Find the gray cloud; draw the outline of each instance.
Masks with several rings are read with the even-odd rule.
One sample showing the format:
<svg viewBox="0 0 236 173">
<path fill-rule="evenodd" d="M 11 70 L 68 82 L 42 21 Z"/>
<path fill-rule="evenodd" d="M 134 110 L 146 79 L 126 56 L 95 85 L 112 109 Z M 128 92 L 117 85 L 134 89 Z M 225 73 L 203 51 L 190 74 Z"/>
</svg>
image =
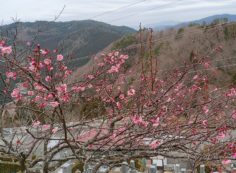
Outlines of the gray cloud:
<svg viewBox="0 0 236 173">
<path fill-rule="evenodd" d="M 18 1 L 14 0 L 0 0 L 1 7 L 0 8 L 0 19 L 5 23 L 11 23 L 11 17 L 17 17 L 22 21 L 49 20 L 53 20 L 56 15 L 57 15 L 64 5 L 66 5 L 66 7 L 59 19 L 62 21 L 91 19 L 98 20 L 117 25 L 127 25 L 133 27 L 137 27 L 141 21 L 145 25 L 152 23 L 156 23 L 168 21 L 186 21 L 200 18 L 215 14 L 228 13 L 236 13 L 236 0 L 160 0 L 110 0 L 39 0 L 22 0 Z"/>
</svg>

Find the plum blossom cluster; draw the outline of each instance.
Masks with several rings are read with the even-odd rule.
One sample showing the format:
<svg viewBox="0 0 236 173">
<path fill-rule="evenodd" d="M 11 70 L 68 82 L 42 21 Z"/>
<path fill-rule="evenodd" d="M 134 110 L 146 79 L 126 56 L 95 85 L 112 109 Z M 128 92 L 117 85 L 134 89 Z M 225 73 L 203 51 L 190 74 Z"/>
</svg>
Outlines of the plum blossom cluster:
<svg viewBox="0 0 236 173">
<path fill-rule="evenodd" d="M 11 94 L 12 98 L 13 98 L 17 101 L 24 99 L 29 100 L 38 104 L 42 108 L 50 106 L 54 108 L 58 107 L 60 103 L 65 103 L 69 101 L 70 97 L 69 91 L 67 84 L 59 82 L 66 80 L 72 72 L 62 61 L 65 58 L 60 54 L 56 54 L 56 50 L 52 53 L 46 49 L 40 49 L 40 44 L 34 49 L 34 54 L 28 57 L 28 61 L 26 66 L 21 67 L 21 70 L 25 72 L 24 76 L 18 76 L 16 72 L 12 71 L 6 72 L 7 80 L 16 80 L 17 78 L 23 78 L 26 80 L 22 84 L 20 88 L 18 87 L 14 89 Z"/>
<path fill-rule="evenodd" d="M 121 67 L 125 62 L 128 58 L 128 56 L 126 55 L 120 55 L 119 52 L 116 51 L 116 52 L 109 53 L 106 57 L 105 55 L 104 62 L 109 64 L 111 65 L 110 69 L 106 72 L 109 73 L 118 73 Z M 100 66 L 102 65 L 100 64 L 99 64 Z"/>
<path fill-rule="evenodd" d="M 146 156 L 161 154 L 171 157 L 174 152 L 184 153 L 191 160 L 199 159 L 203 154 L 202 145 L 220 148 L 217 157 L 212 154 L 213 159 L 218 158 L 222 164 L 229 164 L 236 156 L 235 142 L 231 140 L 232 132 L 235 128 L 236 114 L 234 103 L 236 95 L 235 88 L 231 88 L 224 92 L 217 90 L 210 90 L 208 75 L 199 71 L 191 71 L 195 66 L 191 63 L 183 69 L 177 69 L 162 75 L 137 70 L 137 78 L 130 82 L 124 67 L 128 56 L 115 51 L 97 58 L 97 66 L 77 80 L 69 80 L 73 73 L 65 63 L 66 58 L 56 50 L 43 49 L 38 44 L 25 63 L 10 61 L 13 68 L 6 70 L 4 79 L 6 84 L 11 84 L 10 80 L 19 83 L 12 88 L 7 88 L 13 101 L 28 101 L 37 105 L 42 111 L 40 116 L 32 122 L 33 129 L 40 132 L 34 139 L 52 140 L 60 131 L 60 141 L 55 148 L 49 150 L 47 154 L 54 153 L 58 149 L 71 149 L 73 158 L 79 157 L 86 159 L 92 153 L 97 153 L 91 158 L 98 162 L 101 160 L 99 152 L 105 153 L 105 157 L 112 163 L 110 151 L 120 152 L 121 161 L 130 157 L 141 157 L 144 152 Z M 67 122 L 67 117 L 72 111 L 68 108 L 75 106 L 82 110 L 77 117 L 78 122 Z M 0 52 L 3 58 L 11 55 L 11 48 L 1 41 L 0 46 Z M 202 61 L 199 65 L 208 68 L 209 62 Z M 17 146 L 23 145 L 22 141 L 18 141 Z M 45 118 L 49 118 L 49 122 L 44 122 Z M 210 159 L 209 153 L 206 153 L 206 157 Z M 44 159 L 38 158 L 39 163 Z M 135 155 L 130 156 L 131 152 Z"/>
<path fill-rule="evenodd" d="M 10 55 L 12 52 L 12 47 L 11 46 L 7 46 L 5 43 L 5 41 L 1 40 L 0 41 L 0 54 L 3 56 Z"/>
</svg>

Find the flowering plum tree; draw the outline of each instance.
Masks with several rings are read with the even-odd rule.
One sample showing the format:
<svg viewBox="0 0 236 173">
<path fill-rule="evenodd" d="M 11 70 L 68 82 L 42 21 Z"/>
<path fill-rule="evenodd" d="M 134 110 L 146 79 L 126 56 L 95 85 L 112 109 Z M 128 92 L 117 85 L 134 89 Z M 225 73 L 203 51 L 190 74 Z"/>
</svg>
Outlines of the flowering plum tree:
<svg viewBox="0 0 236 173">
<path fill-rule="evenodd" d="M 41 48 L 39 44 L 23 61 L 17 58 L 15 50 L 1 41 L 0 46 L 2 88 L 1 93 L 1 98 L 6 100 L 2 102 L 2 111 L 9 100 L 15 105 L 16 109 L 27 110 L 30 115 L 29 121 L 18 124 L 21 128 L 17 128 L 16 132 L 9 136 L 4 135 L 4 127 L 1 128 L 1 153 L 12 155 L 19 161 L 22 170 L 28 170 L 41 165 L 45 173 L 54 170 L 66 161 L 71 160 L 77 160 L 85 165 L 92 164 L 94 173 L 104 164 L 112 168 L 126 160 L 138 158 L 146 158 L 159 155 L 172 158 L 185 158 L 190 159 L 194 169 L 200 163 L 207 162 L 225 165 L 236 159 L 236 145 L 235 141 L 236 113 L 235 106 L 236 88 L 217 89 L 212 86 L 205 70 L 209 68 L 209 64 L 206 58 L 199 58 L 194 64 L 190 63 L 162 74 L 136 68 L 136 77 L 132 85 L 126 81 L 126 72 L 124 66 L 128 57 L 116 51 L 103 55 L 95 60 L 96 65 L 91 72 L 78 79 L 71 80 L 72 71 L 66 66 L 64 57 L 55 50 L 51 51 Z M 73 105 L 80 108 L 89 103 L 94 103 L 77 112 L 77 120 L 72 122 L 67 118 L 72 112 L 67 108 Z"/>
</svg>

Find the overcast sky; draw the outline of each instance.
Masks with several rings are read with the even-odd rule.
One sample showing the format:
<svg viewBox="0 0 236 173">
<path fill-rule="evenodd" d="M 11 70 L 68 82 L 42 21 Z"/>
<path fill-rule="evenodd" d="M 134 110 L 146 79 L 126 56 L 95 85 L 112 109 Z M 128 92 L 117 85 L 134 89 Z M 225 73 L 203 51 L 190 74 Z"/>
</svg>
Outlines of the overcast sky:
<svg viewBox="0 0 236 173">
<path fill-rule="evenodd" d="M 58 20 L 63 21 L 93 19 L 117 25 L 125 25 L 137 28 L 140 22 L 144 25 L 165 22 L 177 22 L 188 21 L 205 17 L 210 15 L 227 13 L 230 14 L 236 14 L 236 0 L 0 0 L 0 19 L 2 24 L 7 24 L 12 22 L 12 17 L 16 17 L 22 21 L 49 20 L 53 20 L 59 13 L 65 4 L 65 9 Z"/>
</svg>

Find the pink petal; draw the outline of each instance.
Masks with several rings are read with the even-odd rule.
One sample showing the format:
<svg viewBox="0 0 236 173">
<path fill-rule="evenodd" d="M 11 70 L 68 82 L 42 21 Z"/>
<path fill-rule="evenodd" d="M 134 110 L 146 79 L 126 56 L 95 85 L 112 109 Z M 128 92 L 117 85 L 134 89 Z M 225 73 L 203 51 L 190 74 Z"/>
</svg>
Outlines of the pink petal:
<svg viewBox="0 0 236 173">
<path fill-rule="evenodd" d="M 226 159 L 222 161 L 222 164 L 225 165 L 230 164 L 232 161 L 228 159 Z"/>
<path fill-rule="evenodd" d="M 60 54 L 58 55 L 57 56 L 57 61 L 62 61 L 64 57 L 62 57 L 64 56 Z"/>
</svg>

